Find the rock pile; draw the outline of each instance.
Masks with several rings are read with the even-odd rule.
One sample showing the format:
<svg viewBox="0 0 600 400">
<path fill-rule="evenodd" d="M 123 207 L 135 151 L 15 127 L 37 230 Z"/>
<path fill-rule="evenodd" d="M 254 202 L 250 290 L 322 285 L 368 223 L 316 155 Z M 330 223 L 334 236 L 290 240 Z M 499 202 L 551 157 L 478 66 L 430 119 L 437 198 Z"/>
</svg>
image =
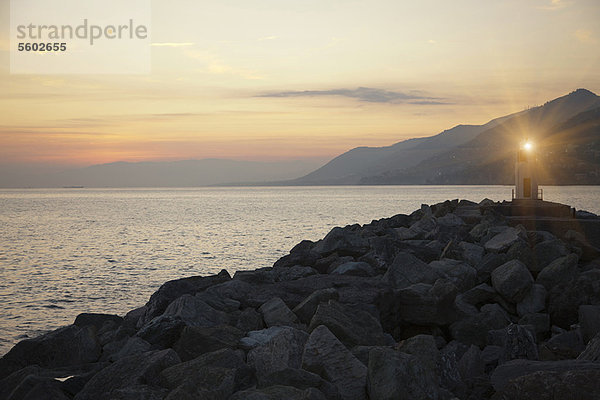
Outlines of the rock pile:
<svg viewBox="0 0 600 400">
<path fill-rule="evenodd" d="M 421 208 L 410 215 L 398 215 L 366 224 L 335 228 L 319 242 L 302 241 L 272 267 L 236 273 L 232 278 L 225 270 L 215 276 L 186 278 L 165 283 L 144 306 L 123 316 L 82 313 L 72 324 L 37 338 L 21 341 L 0 360 L 0 399 L 148 399 L 252 399 L 345 400 L 378 399 L 600 399 L 600 252 L 572 230 L 559 237 L 547 231 L 528 231 L 522 226 L 509 226 L 506 218 L 495 212 L 491 201 L 476 203 L 455 200 Z"/>
</svg>

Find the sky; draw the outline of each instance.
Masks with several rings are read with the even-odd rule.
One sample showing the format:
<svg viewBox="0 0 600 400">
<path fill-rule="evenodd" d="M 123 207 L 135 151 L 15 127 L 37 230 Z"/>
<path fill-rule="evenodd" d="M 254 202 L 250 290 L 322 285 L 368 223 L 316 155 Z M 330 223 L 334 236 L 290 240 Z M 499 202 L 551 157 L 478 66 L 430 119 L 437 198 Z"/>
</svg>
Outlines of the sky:
<svg viewBox="0 0 600 400">
<path fill-rule="evenodd" d="M 433 135 L 459 124 L 481 124 L 497 117 L 538 105 L 582 87 L 600 94 L 600 3 L 596 0 L 511 0 L 504 1 L 448 0 L 403 1 L 399 0 L 230 0 L 208 1 L 186 0 L 152 1 L 151 74 L 141 75 L 11 75 L 9 65 L 9 1 L 0 0 L 0 165 L 82 166 L 117 161 L 171 160 L 213 158 L 229 158 L 243 160 L 329 159 L 356 146 L 385 146 L 409 138 Z"/>
</svg>

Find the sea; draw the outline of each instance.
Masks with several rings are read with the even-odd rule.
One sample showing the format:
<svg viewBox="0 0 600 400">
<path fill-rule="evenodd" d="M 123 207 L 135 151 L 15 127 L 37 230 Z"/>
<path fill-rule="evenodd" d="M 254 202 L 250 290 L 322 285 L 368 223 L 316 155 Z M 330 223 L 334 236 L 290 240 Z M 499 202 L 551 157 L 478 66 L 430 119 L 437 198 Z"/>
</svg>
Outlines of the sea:
<svg viewBox="0 0 600 400">
<path fill-rule="evenodd" d="M 331 187 L 217 187 L 203 188 L 67 189 L 0 189 L 0 355 L 5 354 L 16 342 L 71 323 L 80 312 L 123 314 L 144 304 L 155 290 L 166 281 L 190 276 L 215 274 L 224 268 L 232 275 L 237 271 L 270 266 L 303 239 L 318 240 L 334 227 L 357 223 L 362 224 L 401 213 L 410 213 L 424 204 L 433 204 L 449 199 L 466 199 L 478 202 L 485 198 L 498 201 L 511 199 L 511 186 L 335 186 Z M 543 188 L 545 200 L 568 204 L 576 208 L 600 214 L 600 186 L 549 186 Z"/>
</svg>

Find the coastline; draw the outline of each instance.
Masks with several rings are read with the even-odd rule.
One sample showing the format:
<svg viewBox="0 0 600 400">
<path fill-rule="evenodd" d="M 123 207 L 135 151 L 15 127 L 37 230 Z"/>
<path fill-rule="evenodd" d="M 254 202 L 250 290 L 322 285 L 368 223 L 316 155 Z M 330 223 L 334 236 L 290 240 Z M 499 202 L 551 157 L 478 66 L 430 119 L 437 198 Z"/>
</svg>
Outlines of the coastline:
<svg viewBox="0 0 600 400">
<path fill-rule="evenodd" d="M 572 390 L 571 380 L 574 375 L 588 393 L 600 394 L 600 324 L 596 317 L 600 308 L 600 295 L 593 285 L 600 277 L 599 244 L 575 229 L 553 232 L 523 227 L 498 211 L 496 203 L 486 199 L 479 204 L 456 200 L 423 207 L 409 215 L 401 214 L 366 224 L 335 228 L 318 242 L 302 241 L 272 267 L 236 272 L 232 278 L 225 270 L 214 276 L 184 278 L 163 284 L 145 305 L 123 316 L 82 314 L 70 325 L 34 339 L 23 340 L 0 360 L 0 398 L 9 398 L 16 390 L 30 397 L 43 392 L 62 398 L 88 399 L 109 396 L 116 398 L 230 398 L 380 399 L 392 393 L 412 393 L 414 398 L 524 398 L 539 393 L 540 380 L 548 391 Z M 573 214 L 571 220 L 599 221 L 594 215 Z"/>
</svg>

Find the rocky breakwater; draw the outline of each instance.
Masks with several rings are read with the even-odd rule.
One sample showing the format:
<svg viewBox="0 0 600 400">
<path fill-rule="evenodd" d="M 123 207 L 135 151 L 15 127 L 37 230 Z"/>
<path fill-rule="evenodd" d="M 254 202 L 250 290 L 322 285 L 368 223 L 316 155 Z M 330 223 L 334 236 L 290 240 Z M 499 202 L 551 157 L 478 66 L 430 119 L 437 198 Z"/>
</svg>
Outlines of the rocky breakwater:
<svg viewBox="0 0 600 400">
<path fill-rule="evenodd" d="M 214 276 L 185 278 L 165 283 L 144 306 L 123 316 L 82 313 L 72 324 L 34 339 L 21 341 L 0 360 L 0 399 L 234 399 L 416 399 L 600 399 L 600 252 L 579 233 L 568 231 L 559 236 L 547 231 L 528 231 L 522 225 L 510 226 L 489 200 L 477 204 L 458 200 L 425 206 L 409 215 L 398 215 L 367 224 L 335 228 L 319 242 L 302 241 L 272 267 L 236 273 L 232 278 L 225 270 Z"/>
</svg>

